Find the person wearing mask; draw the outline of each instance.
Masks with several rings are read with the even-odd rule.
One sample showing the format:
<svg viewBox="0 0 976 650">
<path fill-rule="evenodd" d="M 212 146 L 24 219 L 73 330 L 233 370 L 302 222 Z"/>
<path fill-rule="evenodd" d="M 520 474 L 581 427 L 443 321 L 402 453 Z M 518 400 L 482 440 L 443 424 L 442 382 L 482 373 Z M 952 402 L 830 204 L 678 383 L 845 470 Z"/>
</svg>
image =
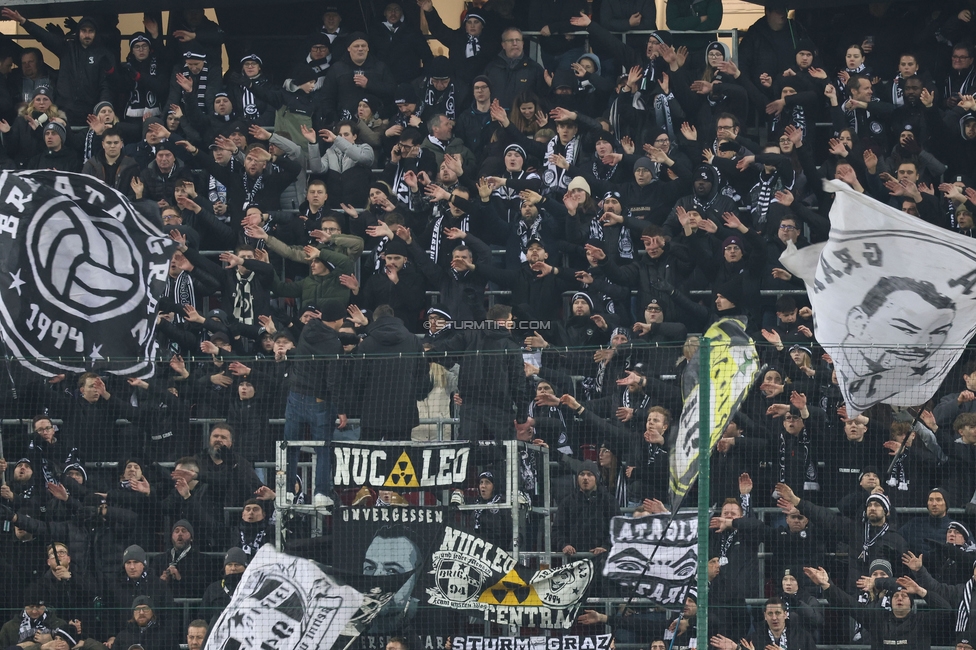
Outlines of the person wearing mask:
<svg viewBox="0 0 976 650">
<path fill-rule="evenodd" d="M 229 603 L 250 560 L 246 553 L 240 547 L 232 547 L 225 553 L 223 561 L 223 574 L 222 578 L 210 584 L 203 593 L 200 616 L 214 622 Z"/>
</svg>

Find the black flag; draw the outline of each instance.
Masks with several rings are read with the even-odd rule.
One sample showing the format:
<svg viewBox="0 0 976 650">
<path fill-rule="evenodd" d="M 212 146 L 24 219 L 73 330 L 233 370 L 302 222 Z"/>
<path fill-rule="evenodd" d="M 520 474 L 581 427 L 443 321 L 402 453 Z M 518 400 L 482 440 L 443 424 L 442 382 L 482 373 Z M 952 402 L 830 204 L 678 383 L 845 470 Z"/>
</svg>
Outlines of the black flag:
<svg viewBox="0 0 976 650">
<path fill-rule="evenodd" d="M 86 175 L 49 171 L 17 173 L 0 172 L 0 330 L 11 354 L 26 368 L 47 378 L 65 372 L 82 373 L 96 361 L 110 373 L 127 376 L 149 376 L 152 372 L 156 304 L 166 284 L 173 243 L 151 221 L 137 211 L 123 194 Z"/>
</svg>

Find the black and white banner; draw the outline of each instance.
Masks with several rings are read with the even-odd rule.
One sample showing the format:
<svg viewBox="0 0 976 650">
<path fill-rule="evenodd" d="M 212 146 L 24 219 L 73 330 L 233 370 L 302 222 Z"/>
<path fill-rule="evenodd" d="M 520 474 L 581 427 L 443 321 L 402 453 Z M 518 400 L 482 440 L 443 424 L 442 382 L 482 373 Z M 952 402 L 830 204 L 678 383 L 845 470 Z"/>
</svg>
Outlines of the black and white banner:
<svg viewBox="0 0 976 650">
<path fill-rule="evenodd" d="M 433 585 L 427 588 L 428 601 L 431 605 L 481 614 L 485 620 L 501 624 L 554 629 L 569 628 L 575 619 L 577 610 L 593 575 L 593 563 L 589 560 L 582 560 L 557 568 L 533 572 L 518 564 L 510 554 L 501 548 L 467 532 L 447 526 L 440 547 L 433 553 L 432 562 Z"/>
<path fill-rule="evenodd" d="M 424 606 L 422 587 L 432 551 L 438 547 L 444 531 L 444 509 L 433 507 L 382 507 L 360 508 L 339 508 L 333 518 L 333 565 L 344 582 L 356 586 L 362 593 L 387 594 L 373 621 L 363 632 L 360 647 L 370 647 L 376 636 L 410 636 L 430 632 L 445 634 L 445 624 L 441 612 Z"/>
<path fill-rule="evenodd" d="M 108 372 L 128 376 L 149 376 L 152 371 L 156 303 L 164 288 L 175 243 L 133 207 L 124 195 L 87 175 L 50 171 L 0 172 L 0 332 L 11 354 L 27 369 L 48 378 L 63 373 L 84 373 L 96 361 Z"/>
<path fill-rule="evenodd" d="M 279 553 L 270 545 L 264 545 L 247 568 L 229 603 L 213 626 L 206 643 L 206 650 L 311 650 L 343 648 L 348 646 L 348 639 L 355 636 L 355 618 L 363 616 L 369 617 L 371 613 L 362 611 L 364 596 L 354 588 L 340 584 L 311 561 Z"/>
<path fill-rule="evenodd" d="M 829 241 L 798 250 L 790 246 L 780 259 L 789 271 L 805 280 L 814 313 L 816 341 L 831 355 L 850 418 L 881 402 L 902 407 L 922 404 L 933 395 L 976 331 L 976 241 L 935 226 L 853 190 L 840 181 L 828 181 L 824 188 L 834 193 Z"/>
<path fill-rule="evenodd" d="M 467 476 L 470 448 L 468 443 L 444 442 L 428 442 L 414 446 L 398 442 L 334 442 L 332 446 L 334 457 L 334 472 L 333 483 L 336 488 L 360 487 L 367 486 L 376 489 L 406 490 L 413 489 L 439 489 L 462 488 Z"/>
<path fill-rule="evenodd" d="M 602 634 L 600 635 L 551 637 L 539 636 L 505 637 L 458 636 L 452 638 L 451 650 L 610 650 L 611 634 Z"/>
<path fill-rule="evenodd" d="M 695 584 L 698 557 L 697 512 L 678 513 L 669 526 L 670 513 L 658 514 L 636 518 L 614 517 L 611 521 L 611 545 L 603 571 L 604 576 L 662 606 L 683 606 L 689 591 Z"/>
</svg>

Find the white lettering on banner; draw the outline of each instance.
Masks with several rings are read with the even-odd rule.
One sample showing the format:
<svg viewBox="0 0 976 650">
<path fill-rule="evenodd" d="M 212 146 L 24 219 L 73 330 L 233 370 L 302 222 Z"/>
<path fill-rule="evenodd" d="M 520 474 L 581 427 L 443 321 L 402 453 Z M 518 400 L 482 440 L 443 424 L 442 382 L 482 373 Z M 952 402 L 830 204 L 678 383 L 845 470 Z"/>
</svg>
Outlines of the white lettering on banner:
<svg viewBox="0 0 976 650">
<path fill-rule="evenodd" d="M 338 486 L 368 486 L 376 488 L 418 488 L 451 486 L 463 483 L 467 477 L 470 448 L 458 446 L 422 449 L 381 447 L 376 449 L 365 446 L 339 444 L 334 446 L 335 467 L 333 474 L 333 483 Z M 421 470 L 419 476 L 414 469 L 419 466 Z"/>
<path fill-rule="evenodd" d="M 461 636 L 453 637 L 451 644 L 452 650 L 609 650 L 610 646 L 611 635 L 607 634 L 602 635 L 549 637 L 540 636 L 518 637 L 499 637 Z"/>
<path fill-rule="evenodd" d="M 430 524 L 443 523 L 443 511 L 436 508 L 345 508 L 340 511 L 344 521 L 349 521 L 409 523 L 425 523 Z"/>
<path fill-rule="evenodd" d="M 311 561 L 278 553 L 271 545 L 265 545 L 258 552 L 243 574 L 230 602 L 214 625 L 206 643 L 206 650 L 222 650 L 233 647 L 239 650 L 314 650 L 331 648 L 363 603 L 364 596 L 351 587 L 338 584 Z"/>
</svg>

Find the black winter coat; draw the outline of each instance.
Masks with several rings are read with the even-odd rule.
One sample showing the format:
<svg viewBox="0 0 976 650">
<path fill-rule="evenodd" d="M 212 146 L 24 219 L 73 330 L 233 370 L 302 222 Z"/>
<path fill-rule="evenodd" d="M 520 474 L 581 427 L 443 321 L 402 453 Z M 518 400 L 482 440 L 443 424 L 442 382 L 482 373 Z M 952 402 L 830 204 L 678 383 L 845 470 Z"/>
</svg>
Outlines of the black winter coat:
<svg viewBox="0 0 976 650">
<path fill-rule="evenodd" d="M 418 401 L 425 398 L 431 389 L 427 362 L 423 357 L 423 347 L 420 339 L 407 329 L 399 318 L 387 317 L 371 323 L 366 329 L 366 337 L 356 350 L 366 357 L 352 365 L 354 394 L 361 397 L 361 423 L 363 430 L 373 434 L 386 432 L 404 434 L 419 424 Z"/>
<path fill-rule="evenodd" d="M 113 101 L 109 79 L 115 71 L 115 61 L 111 53 L 101 46 L 93 45 L 87 48 L 83 47 L 78 40 L 69 41 L 64 36 L 56 35 L 30 21 L 26 21 L 23 26 L 25 30 L 59 58 L 60 63 L 57 84 L 58 106 L 67 113 L 69 124 L 76 126 L 85 125 L 87 117 L 99 101 Z"/>
<path fill-rule="evenodd" d="M 552 527 L 553 550 L 559 552 L 567 545 L 571 545 L 579 552 L 586 552 L 599 547 L 610 550 L 610 520 L 621 513 L 612 495 L 601 486 L 592 492 L 586 493 L 577 488 L 574 492 L 560 501 Z"/>
</svg>

